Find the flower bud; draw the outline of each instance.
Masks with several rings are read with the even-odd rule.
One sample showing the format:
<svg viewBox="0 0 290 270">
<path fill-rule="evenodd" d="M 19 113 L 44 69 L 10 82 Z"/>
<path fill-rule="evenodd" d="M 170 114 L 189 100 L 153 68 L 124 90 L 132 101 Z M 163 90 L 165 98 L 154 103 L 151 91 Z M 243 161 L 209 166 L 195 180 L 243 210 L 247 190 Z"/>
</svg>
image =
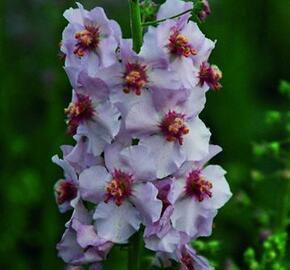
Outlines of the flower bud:
<svg viewBox="0 0 290 270">
<path fill-rule="evenodd" d="M 199 13 L 198 16 L 201 21 L 204 22 L 211 13 L 210 4 L 209 6 L 208 0 L 202 0 L 202 9 Z"/>
</svg>

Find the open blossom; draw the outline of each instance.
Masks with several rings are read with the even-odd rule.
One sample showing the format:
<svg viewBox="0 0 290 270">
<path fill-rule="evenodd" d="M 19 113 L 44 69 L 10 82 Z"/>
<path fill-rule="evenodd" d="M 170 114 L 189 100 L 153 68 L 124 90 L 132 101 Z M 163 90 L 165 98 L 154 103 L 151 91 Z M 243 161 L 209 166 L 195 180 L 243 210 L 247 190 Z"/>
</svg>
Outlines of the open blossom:
<svg viewBox="0 0 290 270">
<path fill-rule="evenodd" d="M 203 106 L 203 99 L 195 100 L 196 104 L 194 107 L 193 98 L 198 95 L 193 95 L 184 103 L 170 104 L 171 106 L 166 106 L 161 110 L 157 110 L 150 100 L 138 103 L 131 108 L 126 119 L 126 129 L 131 132 L 132 136 L 141 139 L 140 143 L 151 149 L 156 159 L 157 169 L 157 178 L 163 178 L 173 173 L 187 160 L 201 160 L 208 152 L 208 145 L 210 133 L 201 120 L 197 116 L 198 112 Z"/>
<path fill-rule="evenodd" d="M 149 51 L 153 44 L 157 44 L 157 53 L 169 62 L 172 69 L 178 73 L 185 87 L 194 87 L 198 82 L 198 70 L 201 63 L 207 61 L 211 52 L 215 45 L 215 43 L 209 39 L 205 37 L 198 27 L 197 24 L 191 21 L 188 22 L 188 13 L 181 17 L 179 17 L 179 20 L 168 20 L 156 27 L 149 27 L 148 31 L 144 36 L 144 40 L 143 51 Z M 187 11 L 189 7 L 190 3 L 186 3 L 182 1 L 175 0 L 173 1 L 167 1 L 160 9 L 161 14 L 172 14 L 174 9 L 174 5 L 176 5 L 179 11 Z"/>
<path fill-rule="evenodd" d="M 101 102 L 97 100 L 92 97 L 76 93 L 77 92 L 73 91 L 73 97 L 72 101 L 69 105 L 65 110 L 65 113 L 67 116 L 68 133 L 73 136 L 76 135 L 77 140 L 79 136 L 88 138 L 88 147 L 87 151 L 95 155 L 100 155 L 106 145 L 112 142 L 113 138 L 117 135 L 120 127 L 120 122 L 119 120 L 120 114 L 117 108 L 112 105 L 109 101 Z"/>
<path fill-rule="evenodd" d="M 81 197 L 85 200 L 98 204 L 95 211 L 94 216 L 96 227 L 99 233 L 105 238 L 115 243 L 126 243 L 128 239 L 134 232 L 138 230 L 141 222 L 145 224 L 154 222 L 158 220 L 160 216 L 162 205 L 161 201 L 157 199 L 158 189 L 149 181 L 156 180 L 154 160 L 150 158 L 148 150 L 142 146 L 131 146 L 121 151 L 120 145 L 112 145 L 105 150 L 105 164 L 106 168 L 101 166 L 94 166 L 82 172 L 80 176 L 80 189 Z"/>
<path fill-rule="evenodd" d="M 172 214 L 171 219 L 174 228 L 184 232 L 191 236 L 196 236 L 196 229 L 191 225 L 196 223 L 200 217 L 204 216 L 206 212 L 214 212 L 220 208 L 229 200 L 232 195 L 227 182 L 224 176 L 226 172 L 219 166 L 215 165 L 209 165 L 204 168 L 204 161 L 209 160 L 206 158 L 201 162 L 194 162 L 188 161 L 181 167 L 180 171 L 175 174 L 174 188 L 174 210 Z M 216 147 L 211 145 L 209 155 L 212 158 L 212 154 L 216 152 Z"/>
<path fill-rule="evenodd" d="M 78 203 L 76 206 L 74 214 L 68 225 L 68 227 L 65 232 L 61 240 L 57 246 L 58 251 L 59 251 L 58 255 L 67 263 L 75 265 L 87 264 L 88 263 L 93 263 L 101 261 L 105 258 L 112 247 L 113 243 L 106 240 L 99 236 L 96 231 L 93 225 L 91 225 L 92 221 L 92 217 L 82 204 Z"/>
<path fill-rule="evenodd" d="M 69 24 L 64 30 L 63 35 L 61 49 L 65 56 L 65 65 L 80 68 L 86 68 L 90 74 L 94 74 L 99 67 L 104 66 L 108 66 L 117 61 L 115 53 L 121 34 L 119 27 L 117 23 L 107 18 L 102 8 L 97 7 L 90 11 L 85 10 L 81 4 L 77 3 L 78 7 L 77 9 L 70 8 L 64 13 L 64 17 L 68 20 Z"/>
<path fill-rule="evenodd" d="M 74 169 L 69 163 L 68 161 L 60 159 L 56 154 L 52 159 L 52 161 L 63 169 L 64 175 L 64 179 L 62 179 L 58 180 L 54 187 L 54 191 L 57 204 L 59 207 L 60 212 L 65 212 L 70 209 L 74 207 L 78 200 L 78 177 Z"/>
<path fill-rule="evenodd" d="M 149 249 L 154 251 L 167 252 L 172 252 L 176 249 L 180 242 L 181 237 L 180 233 L 173 228 L 170 221 L 170 217 L 173 211 L 172 192 L 172 187 L 173 181 L 169 178 L 158 182 L 154 185 L 158 188 L 158 193 L 157 198 L 162 201 L 162 212 L 159 220 L 151 224 L 148 224 L 145 228 L 144 235 L 145 247 Z"/>
</svg>

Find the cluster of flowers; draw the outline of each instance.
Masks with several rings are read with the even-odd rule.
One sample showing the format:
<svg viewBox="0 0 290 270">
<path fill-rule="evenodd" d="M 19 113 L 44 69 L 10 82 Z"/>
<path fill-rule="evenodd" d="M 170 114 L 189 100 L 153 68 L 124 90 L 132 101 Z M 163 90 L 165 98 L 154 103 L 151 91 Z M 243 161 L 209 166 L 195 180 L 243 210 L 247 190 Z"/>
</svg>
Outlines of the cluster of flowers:
<svg viewBox="0 0 290 270">
<path fill-rule="evenodd" d="M 216 43 L 205 37 L 196 24 L 190 20 L 190 12 L 176 19 L 169 19 L 155 27 L 149 27 L 144 37 L 143 45 L 139 53 L 133 52 L 131 40 L 122 39 L 120 28 L 116 22 L 107 18 L 102 8 L 97 7 L 88 12 L 78 3 L 78 8 L 65 11 L 64 16 L 69 22 L 63 33 L 61 50 L 65 56 L 65 69 L 73 88 L 72 100 L 65 112 L 67 118 L 68 132 L 76 142 L 75 146 L 62 145 L 63 159 L 53 156 L 53 161 L 63 169 L 65 177 L 56 183 L 55 190 L 56 200 L 61 213 L 73 209 L 72 217 L 66 225 L 66 230 L 57 248 L 60 256 L 69 266 L 79 266 L 90 263 L 92 269 L 100 269 L 99 262 L 105 259 L 114 244 L 128 244 L 128 239 L 136 232 L 144 228 L 144 240 L 146 248 L 156 252 L 157 261 L 168 267 L 172 261 L 180 262 L 182 270 L 205 269 L 213 269 L 203 257 L 198 256 L 189 243 L 198 237 L 211 235 L 213 221 L 218 209 L 226 203 L 232 195 L 224 176 L 226 172 L 218 165 L 204 165 L 222 149 L 218 146 L 209 144 L 210 132 L 198 116 L 205 104 L 205 95 L 208 89 L 219 90 L 220 86 L 221 73 L 217 67 L 209 64 L 207 60 Z M 157 19 L 167 18 L 193 8 L 192 3 L 179 0 L 168 0 L 159 9 Z"/>
</svg>

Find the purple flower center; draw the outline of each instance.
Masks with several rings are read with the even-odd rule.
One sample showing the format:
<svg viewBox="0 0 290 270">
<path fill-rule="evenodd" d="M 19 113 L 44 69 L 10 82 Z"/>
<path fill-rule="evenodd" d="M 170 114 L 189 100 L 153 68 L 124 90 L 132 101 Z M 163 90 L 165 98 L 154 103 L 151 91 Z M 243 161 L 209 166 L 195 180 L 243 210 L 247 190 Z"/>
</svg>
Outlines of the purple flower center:
<svg viewBox="0 0 290 270">
<path fill-rule="evenodd" d="M 189 42 L 188 38 L 180 33 L 178 30 L 174 30 L 173 34 L 169 37 L 169 42 L 168 47 L 170 52 L 175 55 L 180 56 L 188 57 L 192 55 L 193 56 L 197 54 L 197 53 L 196 49 L 193 48 Z"/>
<path fill-rule="evenodd" d="M 207 83 L 210 88 L 216 91 L 221 89 L 222 87 L 222 86 L 219 81 L 222 79 L 222 73 L 218 67 L 214 65 L 211 65 L 211 66 L 207 63 L 205 62 L 201 64 L 201 65 L 199 73 L 199 83 L 202 87 L 204 84 L 205 83 Z"/>
<path fill-rule="evenodd" d="M 174 111 L 169 111 L 165 116 L 159 126 L 161 130 L 167 141 L 172 142 L 178 141 L 181 146 L 183 143 L 183 136 L 189 133 L 189 129 L 186 125 L 185 119 L 185 115 Z"/>
<path fill-rule="evenodd" d="M 77 101 L 73 103 L 69 103 L 71 104 L 65 109 L 65 113 L 67 116 L 67 126 L 68 124 L 67 133 L 70 135 L 75 135 L 76 133 L 77 128 L 79 124 L 86 120 L 90 120 L 93 116 L 95 112 L 95 111 L 93 107 L 91 99 L 87 96 L 79 94 L 77 94 Z"/>
<path fill-rule="evenodd" d="M 212 192 L 210 191 L 213 187 L 211 182 L 207 181 L 203 176 L 202 177 L 199 170 L 192 170 L 194 171 L 190 172 L 187 178 L 185 189 L 185 192 L 187 196 L 194 197 L 200 202 L 207 198 L 211 198 L 212 196 Z"/>
<path fill-rule="evenodd" d="M 70 180 L 61 180 L 57 182 L 54 191 L 55 189 L 55 194 L 57 203 L 60 205 L 66 202 L 69 202 L 77 196 L 77 188 L 74 182 Z"/>
<path fill-rule="evenodd" d="M 126 66 L 126 71 L 124 75 L 124 87 L 123 91 L 126 93 L 134 92 L 137 95 L 141 95 L 141 91 L 145 86 L 148 81 L 147 75 L 146 72 L 146 67 L 147 66 L 136 63 L 128 63 Z"/>
<path fill-rule="evenodd" d="M 115 170 L 113 174 L 113 178 L 112 179 L 108 184 L 106 188 L 105 202 L 107 203 L 109 200 L 113 200 L 117 206 L 120 206 L 126 198 L 130 196 L 132 192 L 131 187 L 133 181 L 132 179 L 132 175 L 130 175 L 120 170 Z"/>
<path fill-rule="evenodd" d="M 74 50 L 74 54 L 78 56 L 79 57 L 83 57 L 88 51 L 92 51 L 96 49 L 98 47 L 100 39 L 100 35 L 99 28 L 90 26 L 86 26 L 84 30 L 80 31 L 75 34 L 75 39 L 77 40 L 77 44 L 75 46 Z"/>
</svg>

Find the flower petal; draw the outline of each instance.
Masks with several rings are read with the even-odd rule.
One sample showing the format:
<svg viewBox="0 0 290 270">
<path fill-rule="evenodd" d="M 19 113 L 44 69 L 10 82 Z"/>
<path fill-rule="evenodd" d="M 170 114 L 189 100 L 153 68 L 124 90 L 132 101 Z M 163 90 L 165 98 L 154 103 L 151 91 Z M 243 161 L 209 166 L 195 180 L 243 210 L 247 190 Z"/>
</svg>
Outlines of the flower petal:
<svg viewBox="0 0 290 270">
<path fill-rule="evenodd" d="M 157 178 L 163 178 L 175 172 L 179 167 L 185 160 L 185 154 L 181 153 L 179 144 L 172 142 L 168 142 L 162 137 L 158 135 L 153 135 L 153 136 L 145 138 L 140 141 L 140 144 L 148 147 L 151 151 L 154 158 L 156 162 L 157 172 Z"/>
<path fill-rule="evenodd" d="M 182 148 L 186 155 L 187 159 L 187 160 L 194 161 L 198 161 L 202 159 L 206 156 L 207 156 L 209 149 L 209 141 L 211 133 L 210 133 L 209 129 L 207 129 L 203 122 L 197 117 L 192 120 L 187 122 L 189 130 L 189 133 L 185 136 L 184 137 L 184 143 L 182 146 Z"/>
<path fill-rule="evenodd" d="M 158 198 L 157 200 L 158 190 L 152 183 L 148 182 L 146 183 L 136 184 L 133 186 L 132 195 L 130 199 L 133 203 L 140 213 L 144 224 L 152 224 L 152 223 L 157 221 L 160 217 L 162 208 L 162 203 Z"/>
<path fill-rule="evenodd" d="M 80 193 L 82 198 L 87 201 L 94 203 L 98 203 L 104 199 L 105 189 L 106 183 L 107 183 L 111 180 L 111 176 L 104 167 L 100 166 L 95 166 L 85 170 L 81 173 L 79 177 Z"/>
<path fill-rule="evenodd" d="M 115 243 L 121 243 L 119 244 L 127 243 L 130 236 L 134 234 L 134 232 L 138 230 L 141 222 L 139 214 L 136 208 L 132 207 L 134 206 L 125 200 L 122 205 L 118 206 L 113 202 L 103 203 L 105 202 L 100 203 L 96 208 L 94 215 L 94 218 L 96 221 L 95 225 L 98 233 L 104 238 Z"/>
<path fill-rule="evenodd" d="M 211 182 L 213 186 L 211 190 L 212 194 L 212 197 L 204 200 L 201 204 L 202 204 L 202 206 L 208 209 L 218 209 L 222 207 L 230 198 L 232 195 L 229 185 L 226 180 L 224 176 L 226 172 L 219 166 L 215 165 L 209 165 L 203 170 L 202 171 L 202 176 L 204 176 L 207 180 L 207 181 Z"/>
<path fill-rule="evenodd" d="M 130 169 L 136 181 L 140 182 L 145 181 L 156 180 L 156 165 L 155 160 L 152 156 L 152 154 L 148 148 L 144 146 L 140 145 L 135 145 L 137 146 L 131 146 L 126 148 L 120 153 L 123 161 Z"/>
</svg>

